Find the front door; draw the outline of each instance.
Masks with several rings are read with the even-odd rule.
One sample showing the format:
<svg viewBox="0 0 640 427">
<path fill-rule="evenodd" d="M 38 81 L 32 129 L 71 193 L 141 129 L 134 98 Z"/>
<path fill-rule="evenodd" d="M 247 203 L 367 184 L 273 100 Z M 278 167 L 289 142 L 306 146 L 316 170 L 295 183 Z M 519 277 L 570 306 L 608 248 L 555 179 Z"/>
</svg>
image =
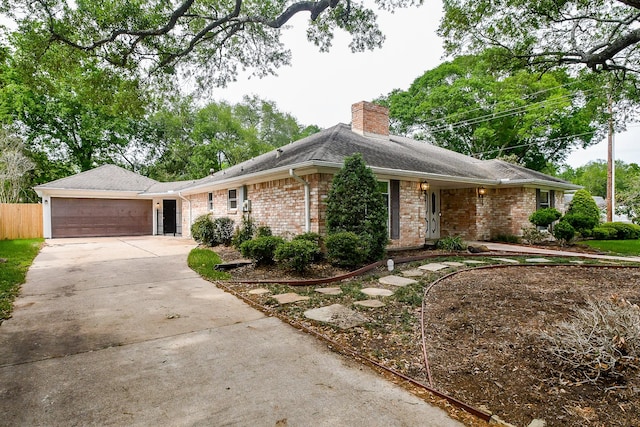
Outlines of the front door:
<svg viewBox="0 0 640 427">
<path fill-rule="evenodd" d="M 426 197 L 426 237 L 427 240 L 438 239 L 440 236 L 440 194 L 438 189 L 428 191 Z"/>
<path fill-rule="evenodd" d="M 163 209 L 162 213 L 163 219 L 163 234 L 176 234 L 176 200 L 163 200 Z"/>
</svg>

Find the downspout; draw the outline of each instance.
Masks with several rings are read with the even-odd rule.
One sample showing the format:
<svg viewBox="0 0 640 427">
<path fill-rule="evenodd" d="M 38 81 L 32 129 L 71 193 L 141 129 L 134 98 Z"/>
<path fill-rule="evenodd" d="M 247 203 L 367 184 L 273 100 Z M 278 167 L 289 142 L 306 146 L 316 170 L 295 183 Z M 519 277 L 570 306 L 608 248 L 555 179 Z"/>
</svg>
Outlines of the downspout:
<svg viewBox="0 0 640 427">
<path fill-rule="evenodd" d="M 183 200 L 187 202 L 188 206 L 188 220 L 189 229 L 188 231 L 190 237 L 191 235 L 190 228 L 192 224 L 192 210 L 191 201 L 183 196 L 180 191 L 179 193 L 178 191 L 178 196 Z"/>
<path fill-rule="evenodd" d="M 294 179 L 304 185 L 305 199 L 305 228 L 306 232 L 311 232 L 310 208 L 310 186 L 308 182 L 307 182 L 299 176 L 295 174 L 293 169 L 289 169 L 289 175 Z"/>
</svg>

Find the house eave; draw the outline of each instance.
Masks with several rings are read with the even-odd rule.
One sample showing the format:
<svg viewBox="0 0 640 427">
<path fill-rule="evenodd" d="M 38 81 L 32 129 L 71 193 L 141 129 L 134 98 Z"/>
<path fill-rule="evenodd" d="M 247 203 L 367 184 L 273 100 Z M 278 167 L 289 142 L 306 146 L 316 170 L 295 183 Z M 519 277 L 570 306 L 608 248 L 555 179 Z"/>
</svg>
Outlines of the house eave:
<svg viewBox="0 0 640 427">
<path fill-rule="evenodd" d="M 129 199 L 141 197 L 141 191 L 106 190 L 84 189 L 54 188 L 48 187 L 34 187 L 34 189 L 40 198 L 44 196 L 53 197 L 84 198 L 109 198 L 113 199 L 118 198 L 125 198 Z"/>
</svg>

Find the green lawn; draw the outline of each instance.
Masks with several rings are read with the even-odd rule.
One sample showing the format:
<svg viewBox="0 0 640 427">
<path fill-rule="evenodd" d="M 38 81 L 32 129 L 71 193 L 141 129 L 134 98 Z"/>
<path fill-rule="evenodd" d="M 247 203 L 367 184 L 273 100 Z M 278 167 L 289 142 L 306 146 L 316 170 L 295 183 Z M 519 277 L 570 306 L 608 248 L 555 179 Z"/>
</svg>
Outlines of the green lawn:
<svg viewBox="0 0 640 427">
<path fill-rule="evenodd" d="M 0 240 L 0 323 L 5 320 L 11 317 L 12 308 L 12 304 L 20 289 L 21 284 L 25 282 L 26 273 L 40 249 L 43 239 L 20 239 L 18 240 Z"/>
<path fill-rule="evenodd" d="M 605 252 L 609 252 L 613 254 L 628 255 L 633 255 L 637 256 L 640 255 L 640 240 L 588 240 L 581 243 Z"/>
<path fill-rule="evenodd" d="M 228 273 L 214 270 L 214 266 L 222 262 L 221 258 L 216 253 L 211 250 L 198 248 L 194 248 L 188 255 L 188 266 L 203 277 L 213 280 L 223 280 L 228 279 L 232 276 Z"/>
</svg>

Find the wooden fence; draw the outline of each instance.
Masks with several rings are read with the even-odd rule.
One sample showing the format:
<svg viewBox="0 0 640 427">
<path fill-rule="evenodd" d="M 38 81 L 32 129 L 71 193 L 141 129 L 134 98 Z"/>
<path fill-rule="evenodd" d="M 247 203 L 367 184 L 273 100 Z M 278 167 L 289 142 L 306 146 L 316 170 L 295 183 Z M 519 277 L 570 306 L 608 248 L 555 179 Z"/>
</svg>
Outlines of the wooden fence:
<svg viewBox="0 0 640 427">
<path fill-rule="evenodd" d="M 43 237 L 43 213 L 41 204 L 8 204 L 0 203 L 0 240 L 9 239 L 34 238 Z"/>
</svg>

